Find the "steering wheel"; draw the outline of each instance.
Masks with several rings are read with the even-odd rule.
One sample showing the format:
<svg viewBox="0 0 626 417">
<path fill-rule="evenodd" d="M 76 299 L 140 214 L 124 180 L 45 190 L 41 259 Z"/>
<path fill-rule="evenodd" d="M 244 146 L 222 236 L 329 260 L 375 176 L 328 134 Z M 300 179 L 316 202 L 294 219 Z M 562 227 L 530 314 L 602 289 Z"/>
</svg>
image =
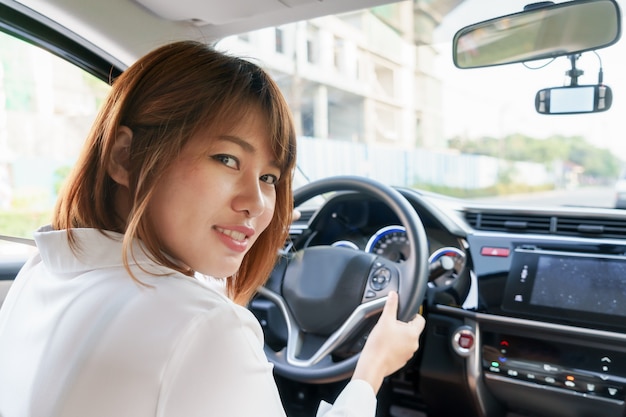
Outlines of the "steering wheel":
<svg viewBox="0 0 626 417">
<path fill-rule="evenodd" d="M 354 191 L 373 197 L 383 202 L 395 213 L 406 230 L 410 246 L 409 257 L 400 264 L 371 253 L 344 247 L 318 246 L 303 249 L 289 256 L 282 256 L 266 284 L 258 293 L 275 304 L 284 320 L 266 320 L 266 332 L 274 326 L 283 327 L 273 331 L 286 333 L 286 345 L 278 353 L 265 343 L 265 351 L 277 374 L 297 381 L 319 383 L 338 381 L 351 377 L 375 315 L 381 312 L 390 291 L 397 291 L 399 296 L 398 319 L 408 321 L 418 313 L 426 292 L 428 277 L 428 247 L 423 225 L 415 210 L 397 190 L 371 179 L 353 176 L 340 176 L 320 180 L 307 184 L 294 192 L 295 207 L 316 196 L 335 191 Z M 343 350 L 351 354 L 336 355 Z"/>
</svg>

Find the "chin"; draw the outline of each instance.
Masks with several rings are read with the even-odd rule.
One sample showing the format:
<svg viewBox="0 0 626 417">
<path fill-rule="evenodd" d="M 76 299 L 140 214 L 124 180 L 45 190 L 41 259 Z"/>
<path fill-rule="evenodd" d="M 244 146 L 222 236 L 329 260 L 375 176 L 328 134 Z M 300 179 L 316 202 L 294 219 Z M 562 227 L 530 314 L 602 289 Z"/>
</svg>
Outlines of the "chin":
<svg viewBox="0 0 626 417">
<path fill-rule="evenodd" d="M 217 269 L 208 267 L 209 268 L 199 268 L 195 270 L 202 274 L 210 276 L 214 278 L 221 279 L 226 279 L 236 274 L 241 264 L 240 261 L 237 265 L 231 268 L 221 268 Z"/>
</svg>

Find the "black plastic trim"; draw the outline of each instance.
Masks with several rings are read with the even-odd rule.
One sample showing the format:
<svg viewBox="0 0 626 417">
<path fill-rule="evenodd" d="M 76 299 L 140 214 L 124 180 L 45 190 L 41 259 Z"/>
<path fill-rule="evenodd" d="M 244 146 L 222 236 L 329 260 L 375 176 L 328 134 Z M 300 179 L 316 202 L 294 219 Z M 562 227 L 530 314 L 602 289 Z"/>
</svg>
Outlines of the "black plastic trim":
<svg viewBox="0 0 626 417">
<path fill-rule="evenodd" d="M 81 39 L 84 44 L 64 34 L 54 26 L 54 21 L 45 22 L 45 18 L 28 9 L 21 11 L 8 5 L 0 3 L 0 31 L 8 34 L 45 50 L 57 56 L 70 62 L 98 78 L 110 84 L 112 80 L 119 76 L 123 71 L 123 66 L 119 63 L 114 63 L 114 59 L 107 59 L 104 52 L 98 53 L 95 46 L 89 47 L 87 42 Z M 26 14 L 27 10 L 32 15 Z"/>
</svg>

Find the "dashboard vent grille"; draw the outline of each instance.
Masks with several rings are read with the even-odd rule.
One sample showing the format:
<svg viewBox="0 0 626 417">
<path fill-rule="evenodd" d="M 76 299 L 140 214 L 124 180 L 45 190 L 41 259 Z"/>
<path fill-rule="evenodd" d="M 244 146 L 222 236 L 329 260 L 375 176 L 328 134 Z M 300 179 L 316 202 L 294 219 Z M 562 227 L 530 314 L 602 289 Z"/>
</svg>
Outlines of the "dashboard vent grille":
<svg viewBox="0 0 626 417">
<path fill-rule="evenodd" d="M 541 215 L 526 215 L 480 212 L 466 212 L 465 217 L 467 222 L 475 229 L 480 230 L 525 233 L 548 234 L 596 238 L 609 238 L 626 239 L 626 220 L 602 218 L 576 217 Z"/>
<path fill-rule="evenodd" d="M 468 212 L 466 215 L 466 219 L 473 228 L 481 230 L 501 231 L 525 233 L 551 233 L 553 228 L 551 216 L 527 216 L 503 214 L 498 213 Z"/>
<path fill-rule="evenodd" d="M 295 251 L 294 247 L 294 243 L 301 237 L 303 233 L 306 229 L 309 222 L 315 213 L 315 210 L 302 210 L 301 213 L 300 218 L 292 223 L 291 227 L 290 225 L 289 235 L 283 247 L 282 252 L 285 253 Z"/>
<path fill-rule="evenodd" d="M 313 210 L 303 210 L 299 213 L 301 213 L 300 217 L 297 221 L 297 223 L 300 223 L 307 224 L 311 219 L 315 213 L 315 211 Z"/>
<path fill-rule="evenodd" d="M 621 220 L 601 219 L 578 218 L 558 217 L 557 234 L 563 235 L 576 236 L 615 238 L 621 239 L 626 238 L 626 221 Z"/>
</svg>

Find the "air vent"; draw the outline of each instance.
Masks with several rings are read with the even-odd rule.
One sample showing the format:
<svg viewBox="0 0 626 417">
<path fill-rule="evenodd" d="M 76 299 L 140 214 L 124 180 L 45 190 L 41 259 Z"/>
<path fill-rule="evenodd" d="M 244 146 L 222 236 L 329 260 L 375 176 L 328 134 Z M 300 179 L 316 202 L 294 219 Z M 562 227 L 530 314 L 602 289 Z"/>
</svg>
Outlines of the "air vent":
<svg viewBox="0 0 626 417">
<path fill-rule="evenodd" d="M 299 223 L 307 224 L 313 216 L 315 214 L 315 210 L 303 210 L 301 211 L 301 215 L 300 217 L 296 223 L 301 224 Z"/>
<path fill-rule="evenodd" d="M 296 221 L 291 224 L 289 231 L 289 236 L 284 245 L 282 251 L 286 253 L 294 250 L 294 242 L 296 242 L 307 228 L 309 222 L 315 213 L 315 210 L 302 210 L 300 218 Z"/>
<path fill-rule="evenodd" d="M 465 217 L 470 226 L 478 230 L 497 231 L 515 233 L 553 234 L 558 235 L 595 238 L 609 238 L 626 239 L 626 220 L 602 218 L 597 218 L 550 215 L 526 215 L 480 212 L 466 212 Z"/>
<path fill-rule="evenodd" d="M 549 216 L 528 216 L 493 213 L 479 213 L 471 212 L 466 214 L 466 218 L 470 225 L 476 229 L 481 230 L 502 231 L 509 232 L 532 233 L 551 233 L 552 227 L 552 218 Z"/>
<path fill-rule="evenodd" d="M 620 220 L 613 220 L 603 218 L 599 219 L 559 217 L 558 220 L 556 233 L 561 235 L 578 236 L 613 238 L 617 238 L 622 239 L 626 238 L 626 221 Z"/>
</svg>

